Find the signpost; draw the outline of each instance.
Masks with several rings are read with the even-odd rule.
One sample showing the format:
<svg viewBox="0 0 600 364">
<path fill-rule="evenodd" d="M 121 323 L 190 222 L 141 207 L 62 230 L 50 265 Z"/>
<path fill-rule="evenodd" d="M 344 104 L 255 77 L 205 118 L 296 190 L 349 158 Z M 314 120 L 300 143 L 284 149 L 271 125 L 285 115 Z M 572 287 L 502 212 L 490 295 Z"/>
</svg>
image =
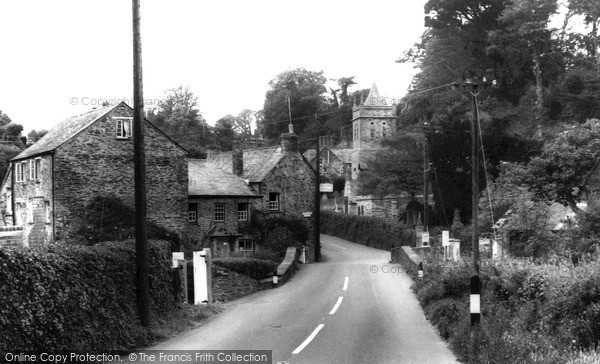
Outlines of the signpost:
<svg viewBox="0 0 600 364">
<path fill-rule="evenodd" d="M 333 183 L 320 183 L 320 192 L 324 193 L 328 193 L 333 192 Z"/>
</svg>

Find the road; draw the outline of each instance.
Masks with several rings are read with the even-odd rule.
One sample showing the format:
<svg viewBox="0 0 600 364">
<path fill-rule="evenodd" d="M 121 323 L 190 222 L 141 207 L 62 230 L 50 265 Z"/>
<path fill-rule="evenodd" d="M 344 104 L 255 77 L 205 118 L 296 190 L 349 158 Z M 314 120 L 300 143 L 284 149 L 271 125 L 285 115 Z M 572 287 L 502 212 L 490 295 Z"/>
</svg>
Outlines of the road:
<svg viewBox="0 0 600 364">
<path fill-rule="evenodd" d="M 456 359 L 426 319 L 414 294 L 410 289 L 411 279 L 402 272 L 400 266 L 389 263 L 390 253 L 356 244 L 334 237 L 321 235 L 323 262 L 301 266 L 299 271 L 284 285 L 275 289 L 262 291 L 228 303 L 224 312 L 209 319 L 201 326 L 149 349 L 156 350 L 273 350 L 273 363 L 448 363 L 457 363 Z"/>
</svg>

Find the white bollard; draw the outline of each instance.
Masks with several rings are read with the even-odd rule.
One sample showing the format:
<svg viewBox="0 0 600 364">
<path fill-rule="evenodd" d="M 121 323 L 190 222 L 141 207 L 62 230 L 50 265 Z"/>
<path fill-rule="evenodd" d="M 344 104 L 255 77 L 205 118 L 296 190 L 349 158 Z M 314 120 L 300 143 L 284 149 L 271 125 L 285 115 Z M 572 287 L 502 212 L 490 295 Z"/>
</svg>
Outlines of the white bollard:
<svg viewBox="0 0 600 364">
<path fill-rule="evenodd" d="M 196 305 L 208 302 L 208 294 L 207 275 L 206 252 L 202 251 L 194 251 L 193 254 L 194 280 L 194 304 Z"/>
</svg>

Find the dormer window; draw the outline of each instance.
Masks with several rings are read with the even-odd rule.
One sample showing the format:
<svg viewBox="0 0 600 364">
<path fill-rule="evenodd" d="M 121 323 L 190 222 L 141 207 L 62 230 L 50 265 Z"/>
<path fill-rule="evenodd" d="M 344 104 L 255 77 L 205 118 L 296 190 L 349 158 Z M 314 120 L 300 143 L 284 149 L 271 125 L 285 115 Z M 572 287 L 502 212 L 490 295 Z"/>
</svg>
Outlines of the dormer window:
<svg viewBox="0 0 600 364">
<path fill-rule="evenodd" d="M 115 122 L 116 130 L 116 138 L 119 139 L 128 139 L 132 138 L 132 126 L 133 118 L 131 117 L 117 117 L 119 118 L 114 118 Z"/>
</svg>

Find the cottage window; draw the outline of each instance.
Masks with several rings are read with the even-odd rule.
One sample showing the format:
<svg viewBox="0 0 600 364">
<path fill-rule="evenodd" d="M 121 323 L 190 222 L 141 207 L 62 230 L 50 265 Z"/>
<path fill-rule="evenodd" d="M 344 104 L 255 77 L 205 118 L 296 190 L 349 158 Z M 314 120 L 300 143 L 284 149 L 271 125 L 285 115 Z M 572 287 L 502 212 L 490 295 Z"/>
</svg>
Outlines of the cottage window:
<svg viewBox="0 0 600 364">
<path fill-rule="evenodd" d="M 25 182 L 26 170 L 27 163 L 25 162 L 21 162 L 16 164 L 16 172 L 15 174 L 16 182 Z"/>
<path fill-rule="evenodd" d="M 41 158 L 37 158 L 33 160 L 30 160 L 29 162 L 30 180 L 38 181 L 40 176 L 41 164 Z"/>
<path fill-rule="evenodd" d="M 188 206 L 188 222 L 196 222 L 197 220 L 197 203 L 189 203 Z"/>
<path fill-rule="evenodd" d="M 279 211 L 280 207 L 280 202 L 279 204 L 280 199 L 280 195 L 281 194 L 272 192 L 270 193 L 269 194 L 269 210 L 272 211 Z"/>
<path fill-rule="evenodd" d="M 48 223 L 48 225 L 51 221 L 50 207 L 50 203 L 49 201 L 45 201 L 44 205 L 45 207 L 46 223 Z"/>
<path fill-rule="evenodd" d="M 217 221 L 225 221 L 225 204 L 223 203 L 215 203 L 214 216 L 214 220 Z"/>
<path fill-rule="evenodd" d="M 238 212 L 237 210 L 238 221 L 248 221 L 248 210 L 249 204 L 247 203 L 238 203 Z"/>
<path fill-rule="evenodd" d="M 116 130 L 116 138 L 119 139 L 130 139 L 132 136 L 132 119 L 134 118 L 128 117 L 122 117 L 118 118 L 115 118 Z"/>
<path fill-rule="evenodd" d="M 252 240 L 241 240 L 239 241 L 238 250 L 241 252 L 253 252 L 254 250 L 254 241 Z"/>
<path fill-rule="evenodd" d="M 21 182 L 23 181 L 22 176 L 22 168 L 21 163 L 16 163 L 15 168 L 15 178 L 16 182 Z"/>
</svg>

